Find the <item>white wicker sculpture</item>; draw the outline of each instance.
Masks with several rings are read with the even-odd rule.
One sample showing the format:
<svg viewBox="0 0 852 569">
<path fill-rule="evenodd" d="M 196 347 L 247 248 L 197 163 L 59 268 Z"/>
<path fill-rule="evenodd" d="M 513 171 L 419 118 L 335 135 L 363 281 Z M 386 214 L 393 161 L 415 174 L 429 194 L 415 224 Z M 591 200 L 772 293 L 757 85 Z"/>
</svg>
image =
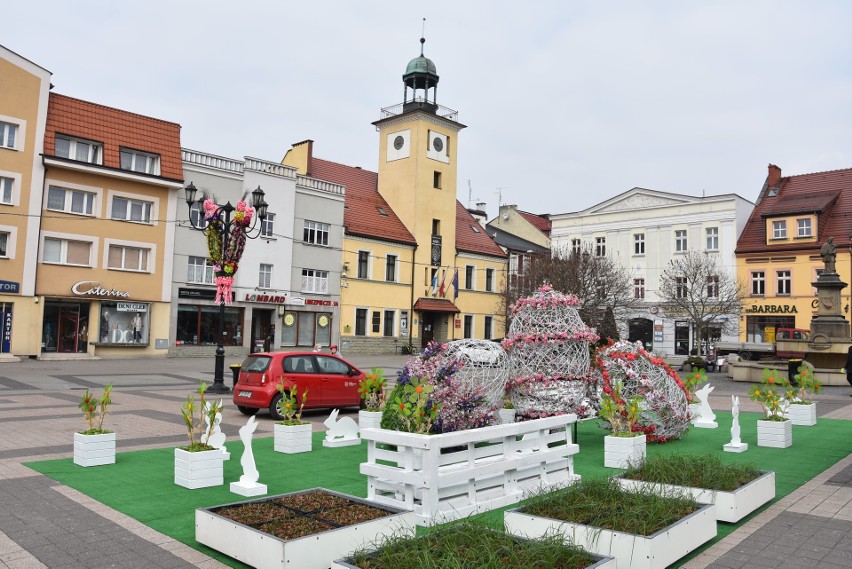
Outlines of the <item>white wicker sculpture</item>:
<svg viewBox="0 0 852 569">
<path fill-rule="evenodd" d="M 491 407 L 501 407 L 509 374 L 506 352 L 500 344 L 486 340 L 464 339 L 448 342 L 446 346 L 445 357 L 455 359 L 463 364 L 454 375 L 465 385 L 477 385 L 482 386 L 485 397 Z"/>
<path fill-rule="evenodd" d="M 580 302 L 576 296 L 555 291 L 548 285 L 544 285 L 532 296 L 520 299 L 512 306 L 513 319 L 507 338 L 503 343 L 508 353 L 511 378 L 509 384 L 510 397 L 518 415 L 527 418 L 544 417 L 562 413 L 575 413 L 579 419 L 593 415 L 597 407 L 597 393 L 589 373 L 590 360 L 589 345 L 599 338 L 581 319 L 575 307 Z"/>
<path fill-rule="evenodd" d="M 677 375 L 662 359 L 654 357 L 645 350 L 640 342 L 617 341 L 596 351 L 596 359 L 602 378 L 602 389 L 612 396 L 611 386 L 614 381 L 622 384 L 621 395 L 624 400 L 630 400 L 635 394 L 643 398 L 640 404 L 642 411 L 638 424 L 649 441 L 663 442 L 679 438 L 686 432 L 689 425 L 688 400 L 684 385 Z"/>
</svg>

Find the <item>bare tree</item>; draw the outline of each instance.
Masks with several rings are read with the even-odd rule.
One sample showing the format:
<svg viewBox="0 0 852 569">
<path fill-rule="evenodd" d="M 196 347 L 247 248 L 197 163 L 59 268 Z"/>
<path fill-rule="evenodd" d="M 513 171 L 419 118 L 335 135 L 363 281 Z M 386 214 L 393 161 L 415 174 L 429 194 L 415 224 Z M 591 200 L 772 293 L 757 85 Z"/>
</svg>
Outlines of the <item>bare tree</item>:
<svg viewBox="0 0 852 569">
<path fill-rule="evenodd" d="M 546 282 L 558 291 L 576 295 L 580 300 L 578 311 L 584 322 L 596 329 L 601 336 L 617 338 L 618 332 L 614 325 L 616 321 L 623 320 L 629 311 L 639 306 L 640 301 L 634 297 L 631 276 L 626 268 L 610 257 L 593 255 L 587 248 L 579 251 L 564 249 L 549 253 L 535 254 L 517 275 L 509 275 L 499 310 L 506 316 L 507 330 L 510 322 L 509 307 L 520 298 L 528 296 Z"/>
<path fill-rule="evenodd" d="M 665 303 L 669 310 L 683 315 L 690 320 L 695 333 L 693 337 L 693 348 L 698 349 L 701 344 L 709 338 L 709 329 L 715 327 L 728 331 L 734 331 L 733 322 L 736 322 L 745 293 L 744 286 L 719 263 L 718 256 L 695 250 L 688 250 L 685 254 L 673 259 L 662 273 L 657 294 L 661 301 Z"/>
</svg>

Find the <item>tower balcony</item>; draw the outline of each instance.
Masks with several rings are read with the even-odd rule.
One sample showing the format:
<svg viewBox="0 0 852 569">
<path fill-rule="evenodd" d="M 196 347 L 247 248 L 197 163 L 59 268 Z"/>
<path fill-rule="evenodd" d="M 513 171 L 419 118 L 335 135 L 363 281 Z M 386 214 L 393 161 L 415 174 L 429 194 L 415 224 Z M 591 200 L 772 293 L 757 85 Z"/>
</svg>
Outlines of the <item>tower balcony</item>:
<svg viewBox="0 0 852 569">
<path fill-rule="evenodd" d="M 422 110 L 454 122 L 458 122 L 458 111 L 433 103 L 421 98 L 415 100 L 383 108 L 380 110 L 380 120 L 386 119 L 392 117 L 416 110 Z"/>
</svg>

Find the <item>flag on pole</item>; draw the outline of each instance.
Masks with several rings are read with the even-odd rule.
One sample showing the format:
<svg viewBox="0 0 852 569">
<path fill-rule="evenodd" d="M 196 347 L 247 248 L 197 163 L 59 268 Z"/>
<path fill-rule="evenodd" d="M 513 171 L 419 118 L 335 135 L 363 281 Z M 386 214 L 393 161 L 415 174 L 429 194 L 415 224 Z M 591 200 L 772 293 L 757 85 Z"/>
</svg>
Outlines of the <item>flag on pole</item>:
<svg viewBox="0 0 852 569">
<path fill-rule="evenodd" d="M 452 282 L 452 284 L 454 287 L 454 301 L 458 298 L 459 294 L 458 270 L 459 269 L 456 269 L 455 272 Z"/>
<path fill-rule="evenodd" d="M 443 298 L 444 297 L 445 297 L 446 290 L 445 286 L 446 282 L 446 278 L 449 268 L 448 266 L 447 268 L 444 272 L 443 278 L 439 289 L 439 296 Z"/>
<path fill-rule="evenodd" d="M 431 288 L 431 293 L 433 296 L 436 294 L 438 287 L 438 281 L 437 283 L 438 276 L 438 272 L 436 269 L 435 272 L 433 276 Z"/>
</svg>

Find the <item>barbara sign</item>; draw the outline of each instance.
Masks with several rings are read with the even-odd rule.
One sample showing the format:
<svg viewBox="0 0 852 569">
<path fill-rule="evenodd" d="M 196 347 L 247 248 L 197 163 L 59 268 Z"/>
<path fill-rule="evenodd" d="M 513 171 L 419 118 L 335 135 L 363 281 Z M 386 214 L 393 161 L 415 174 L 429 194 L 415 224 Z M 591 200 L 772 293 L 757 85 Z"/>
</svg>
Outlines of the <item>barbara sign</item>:
<svg viewBox="0 0 852 569">
<path fill-rule="evenodd" d="M 71 286 L 72 294 L 79 296 L 92 296 L 108 298 L 129 298 L 129 293 L 125 291 L 120 291 L 116 289 L 106 289 L 101 287 L 100 283 L 93 281 L 80 281 Z"/>
</svg>

